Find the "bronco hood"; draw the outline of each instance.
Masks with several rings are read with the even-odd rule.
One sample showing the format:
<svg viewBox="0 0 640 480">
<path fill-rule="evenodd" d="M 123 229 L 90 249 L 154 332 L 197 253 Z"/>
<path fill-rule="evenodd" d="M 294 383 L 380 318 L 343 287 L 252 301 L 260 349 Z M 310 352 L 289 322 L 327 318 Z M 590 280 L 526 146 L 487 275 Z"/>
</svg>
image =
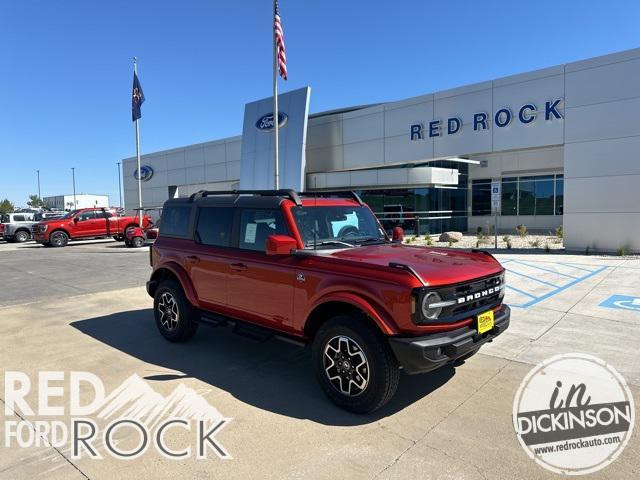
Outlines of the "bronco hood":
<svg viewBox="0 0 640 480">
<path fill-rule="evenodd" d="M 332 252 L 330 257 L 383 266 L 387 266 L 391 263 L 405 264 L 413 268 L 427 284 L 435 286 L 463 282 L 498 273 L 503 269 L 499 262 L 490 255 L 482 252 L 475 252 L 443 248 L 421 247 L 416 247 L 397 244 L 387 244 L 358 247 Z"/>
</svg>

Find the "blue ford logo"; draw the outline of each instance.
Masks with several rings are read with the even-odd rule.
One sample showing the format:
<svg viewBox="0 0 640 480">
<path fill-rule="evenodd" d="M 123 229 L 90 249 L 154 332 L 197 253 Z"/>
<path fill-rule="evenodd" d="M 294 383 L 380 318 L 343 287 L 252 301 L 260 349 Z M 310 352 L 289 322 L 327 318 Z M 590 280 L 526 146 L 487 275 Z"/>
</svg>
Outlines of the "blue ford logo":
<svg viewBox="0 0 640 480">
<path fill-rule="evenodd" d="M 261 131 L 270 131 L 274 129 L 274 116 L 272 112 L 261 117 L 256 123 L 256 128 Z M 281 128 L 285 126 L 289 117 L 283 112 L 278 112 L 278 127 Z"/>
<path fill-rule="evenodd" d="M 141 181 L 145 182 L 151 179 L 153 175 L 153 169 L 149 166 L 145 165 L 140 167 L 140 174 L 141 172 L 140 179 Z M 137 169 L 134 173 L 134 177 L 137 181 L 139 177 L 138 171 Z"/>
</svg>

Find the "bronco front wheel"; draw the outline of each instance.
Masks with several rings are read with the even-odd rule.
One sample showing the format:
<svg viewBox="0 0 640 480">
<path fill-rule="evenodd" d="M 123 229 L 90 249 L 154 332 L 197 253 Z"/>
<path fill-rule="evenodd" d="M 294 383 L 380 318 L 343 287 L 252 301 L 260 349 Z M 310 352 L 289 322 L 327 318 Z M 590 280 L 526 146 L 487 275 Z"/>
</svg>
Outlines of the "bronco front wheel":
<svg viewBox="0 0 640 480">
<path fill-rule="evenodd" d="M 313 361 L 317 377 L 323 389 L 332 401 L 342 408 L 357 413 L 369 413 L 381 407 L 391 399 L 397 390 L 399 379 L 399 366 L 384 336 L 364 318 L 345 316 L 337 316 L 325 323 L 318 332 L 313 343 Z"/>
</svg>

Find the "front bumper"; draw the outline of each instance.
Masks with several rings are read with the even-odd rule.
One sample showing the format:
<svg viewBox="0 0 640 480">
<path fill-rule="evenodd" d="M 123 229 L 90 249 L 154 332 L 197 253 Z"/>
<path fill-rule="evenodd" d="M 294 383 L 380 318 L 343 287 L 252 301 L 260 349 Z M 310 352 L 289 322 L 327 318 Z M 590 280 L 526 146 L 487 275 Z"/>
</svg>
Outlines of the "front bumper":
<svg viewBox="0 0 640 480">
<path fill-rule="evenodd" d="M 417 337 L 390 337 L 389 343 L 397 359 L 407 373 L 412 374 L 427 372 L 466 356 L 473 354 L 485 343 L 490 342 L 508 328 L 510 320 L 510 309 L 507 305 L 503 305 L 494 314 L 494 329 L 479 335 L 474 325 L 465 327 L 451 331 Z"/>
</svg>

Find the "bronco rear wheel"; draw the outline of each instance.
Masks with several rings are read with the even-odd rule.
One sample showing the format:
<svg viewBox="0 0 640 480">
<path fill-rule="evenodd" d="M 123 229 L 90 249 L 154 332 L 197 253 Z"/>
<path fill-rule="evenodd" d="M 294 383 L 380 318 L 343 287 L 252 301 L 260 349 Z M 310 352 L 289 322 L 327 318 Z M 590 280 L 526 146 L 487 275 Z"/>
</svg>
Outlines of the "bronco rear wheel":
<svg viewBox="0 0 640 480">
<path fill-rule="evenodd" d="M 180 285 L 176 280 L 167 280 L 160 284 L 155 293 L 154 298 L 154 314 L 157 327 L 162 335 L 168 340 L 172 342 L 183 342 L 188 340 L 197 332 L 198 324 L 195 320 L 196 312 L 186 298 Z"/>
<path fill-rule="evenodd" d="M 381 407 L 391 399 L 397 390 L 400 375 L 399 366 L 385 338 L 366 319 L 344 315 L 332 318 L 319 329 L 313 344 L 313 362 L 317 378 L 323 389 L 330 399 L 342 408 L 357 413 L 369 413 Z"/>
</svg>

